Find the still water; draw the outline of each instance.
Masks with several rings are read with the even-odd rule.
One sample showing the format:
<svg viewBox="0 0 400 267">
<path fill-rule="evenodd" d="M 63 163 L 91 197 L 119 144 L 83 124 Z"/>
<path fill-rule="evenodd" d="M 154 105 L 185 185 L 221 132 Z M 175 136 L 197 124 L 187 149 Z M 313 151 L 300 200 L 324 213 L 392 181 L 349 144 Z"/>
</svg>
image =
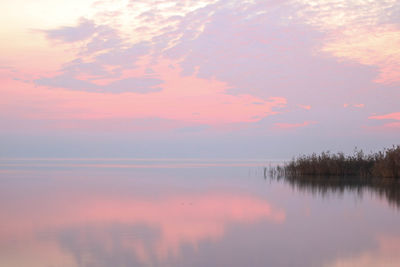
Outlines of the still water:
<svg viewBox="0 0 400 267">
<path fill-rule="evenodd" d="M 298 183 L 285 179 L 275 179 L 264 177 L 261 166 L 266 165 L 264 161 L 242 160 L 109 160 L 105 159 L 89 160 L 51 160 L 38 159 L 34 160 L 0 160 L 0 266 L 64 266 L 260 266 L 400 266 L 400 187 L 394 185 L 376 187 L 359 183 L 339 184 L 334 182 L 325 185 L 315 181 L 305 181 Z"/>
</svg>

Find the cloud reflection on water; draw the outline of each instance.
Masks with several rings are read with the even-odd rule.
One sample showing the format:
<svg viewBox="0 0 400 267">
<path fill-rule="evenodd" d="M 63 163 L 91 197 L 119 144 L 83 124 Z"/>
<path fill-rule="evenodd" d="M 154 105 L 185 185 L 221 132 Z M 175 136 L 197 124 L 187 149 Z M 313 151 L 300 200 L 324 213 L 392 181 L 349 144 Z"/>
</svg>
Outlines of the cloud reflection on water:
<svg viewBox="0 0 400 267">
<path fill-rule="evenodd" d="M 200 241 L 219 241 L 231 223 L 249 224 L 264 220 L 277 224 L 285 222 L 285 212 L 272 206 L 264 200 L 244 194 L 237 195 L 221 192 L 215 192 L 204 194 L 187 194 L 158 197 L 143 199 L 112 196 L 90 196 L 78 195 L 65 199 L 67 195 L 61 191 L 58 198 L 56 193 L 44 203 L 29 198 L 18 204 L 23 206 L 27 205 L 36 206 L 32 209 L 18 208 L 12 214 L 3 214 L 0 224 L 0 239 L 3 246 L 8 246 L 10 242 L 17 246 L 19 251 L 23 251 L 19 258 L 26 260 L 25 264 L 43 260 L 41 256 L 30 257 L 34 255 L 60 255 L 54 264 L 58 266 L 64 264 L 66 257 L 65 253 L 72 255 L 76 266 L 127 266 L 158 263 L 168 258 L 178 258 L 181 253 L 181 247 L 189 245 L 195 250 Z"/>
</svg>

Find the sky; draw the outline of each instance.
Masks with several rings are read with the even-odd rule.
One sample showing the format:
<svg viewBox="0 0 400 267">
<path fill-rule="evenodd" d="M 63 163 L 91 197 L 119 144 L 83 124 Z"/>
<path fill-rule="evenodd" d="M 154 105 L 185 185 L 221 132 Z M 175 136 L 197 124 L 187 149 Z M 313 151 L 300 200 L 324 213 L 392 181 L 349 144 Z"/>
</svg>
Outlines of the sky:
<svg viewBox="0 0 400 267">
<path fill-rule="evenodd" d="M 69 0 L 15 0 L 0 2 L 0 124 L 0 157 L 104 157 L 185 158 L 249 158 L 286 159 L 300 154 L 330 150 L 351 153 L 356 146 L 368 152 L 400 144 L 400 2 L 395 0 L 272 0 L 266 1 L 200 0 Z"/>
</svg>

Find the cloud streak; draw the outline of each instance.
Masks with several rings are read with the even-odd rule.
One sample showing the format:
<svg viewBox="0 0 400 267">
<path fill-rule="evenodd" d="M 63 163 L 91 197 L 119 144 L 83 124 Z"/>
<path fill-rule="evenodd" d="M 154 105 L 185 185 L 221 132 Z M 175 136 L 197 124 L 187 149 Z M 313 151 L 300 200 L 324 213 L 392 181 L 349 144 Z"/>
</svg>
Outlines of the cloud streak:
<svg viewBox="0 0 400 267">
<path fill-rule="evenodd" d="M 54 77 L 46 78 L 42 78 L 35 80 L 35 84 L 39 86 L 44 86 L 54 88 L 60 88 L 72 90 L 101 93 L 111 93 L 115 94 L 128 92 L 135 93 L 144 94 L 158 92 L 162 90 L 161 83 L 162 85 L 163 81 L 159 79 L 153 78 L 138 78 L 132 77 L 124 79 L 117 80 L 113 82 L 103 85 L 92 83 L 87 81 L 74 78 L 67 75 L 60 75 Z"/>
<path fill-rule="evenodd" d="M 316 124 L 319 122 L 311 121 L 304 121 L 306 122 L 298 123 L 276 123 L 274 124 L 276 128 L 283 129 L 293 129 L 305 127 L 311 125 Z"/>
<path fill-rule="evenodd" d="M 382 120 L 399 120 L 400 122 L 400 112 L 394 112 L 396 113 L 391 113 L 383 115 L 370 116 L 369 119 Z"/>
</svg>

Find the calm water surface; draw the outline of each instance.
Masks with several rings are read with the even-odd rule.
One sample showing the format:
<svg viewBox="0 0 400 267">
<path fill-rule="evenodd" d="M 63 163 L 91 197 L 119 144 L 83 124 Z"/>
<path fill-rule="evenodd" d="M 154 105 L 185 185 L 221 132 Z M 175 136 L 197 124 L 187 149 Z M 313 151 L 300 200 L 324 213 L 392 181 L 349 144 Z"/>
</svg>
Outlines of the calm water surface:
<svg viewBox="0 0 400 267">
<path fill-rule="evenodd" d="M 131 160 L 49 160 L 37 159 L 33 160 L 0 160 L 0 266 L 186 266 L 400 266 L 400 189 L 396 187 L 375 187 L 356 183 L 344 185 L 332 183 L 325 185 L 314 181 L 298 183 L 284 179 L 263 178 L 262 167 L 266 162 L 249 160 Z"/>
</svg>

